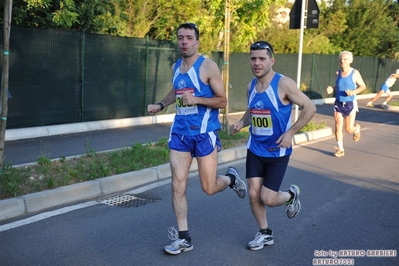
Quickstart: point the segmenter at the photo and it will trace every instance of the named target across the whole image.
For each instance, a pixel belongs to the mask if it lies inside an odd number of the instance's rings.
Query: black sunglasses
[[[194,30],[194,28],[198,30],[198,26],[194,23],[188,22],[183,24],[186,25],[190,26],[190,28],[193,28]]]
[[[253,43],[250,47],[250,50],[268,50],[271,54],[272,57],[274,57],[274,54],[272,50],[266,43],[260,42],[255,42],[257,43]]]

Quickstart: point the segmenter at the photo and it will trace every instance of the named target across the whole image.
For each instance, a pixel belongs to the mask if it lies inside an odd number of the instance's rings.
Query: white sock
[[[344,150],[343,145],[343,141],[338,141],[337,144],[339,149],[343,151]]]
[[[387,105],[387,102],[383,102],[383,105]]]
[[[359,125],[355,125],[356,128],[355,133],[355,134],[360,132],[360,126]]]

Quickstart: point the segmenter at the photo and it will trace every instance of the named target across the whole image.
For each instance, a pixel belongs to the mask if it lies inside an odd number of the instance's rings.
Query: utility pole
[[[320,11],[317,5],[316,0],[296,0],[291,10],[290,15],[290,29],[300,29],[300,35],[298,57],[297,80],[297,85],[299,89],[301,86],[301,73],[302,61],[303,39],[303,35],[305,27],[308,28],[318,28]],[[295,123],[298,118],[298,105],[295,105]]]
[[[301,11],[300,31],[300,36],[299,47],[298,58],[297,77],[297,85],[299,89],[301,86],[300,82],[301,80],[301,74],[302,60],[303,40],[303,36],[305,24],[305,18],[306,20],[305,14],[306,2],[308,1],[302,0]],[[298,118],[298,105],[295,105],[295,119],[294,121],[296,122]]]
[[[229,60],[230,46],[229,48],[230,40],[230,21],[231,23],[230,5],[229,0],[225,0],[225,26],[224,47],[224,61],[223,65],[222,74],[227,100],[227,104],[224,111],[223,120],[223,127],[225,127],[226,132],[229,123],[228,122],[228,116],[229,88]]]

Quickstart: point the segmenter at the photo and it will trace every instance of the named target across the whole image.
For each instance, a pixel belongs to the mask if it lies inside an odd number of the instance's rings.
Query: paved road
[[[61,214],[35,222],[38,217],[26,217],[33,223],[0,232],[0,251],[1,265],[310,265],[314,262],[340,262],[328,260],[335,251],[347,252],[342,258],[356,265],[399,265],[397,253],[399,249],[399,215],[398,208],[399,188],[398,165],[399,161],[398,114],[377,109],[362,109],[358,117],[362,127],[362,138],[360,142],[354,143],[347,133],[344,140],[346,156],[342,158],[331,157],[335,143],[333,136],[318,141],[296,146],[283,184],[283,188],[294,182],[301,187],[302,210],[298,216],[291,220],[286,217],[284,207],[268,209],[269,223],[275,238],[275,244],[260,251],[250,251],[245,248],[247,242],[252,240],[258,229],[249,209],[248,198],[241,200],[230,189],[213,196],[207,196],[201,190],[197,175],[189,179],[188,189],[190,233],[193,239],[194,250],[177,256],[165,255],[161,248],[170,242],[167,236],[167,227],[176,225],[172,212],[169,184],[161,184],[148,190],[132,191],[132,195],[153,200],[144,205],[126,208],[111,206],[97,202],[89,202],[87,207],[64,213],[62,208],[44,215]],[[241,174],[245,172],[244,160],[233,162]],[[394,257],[372,257],[376,249]],[[220,172],[224,172],[228,165],[220,165]]]

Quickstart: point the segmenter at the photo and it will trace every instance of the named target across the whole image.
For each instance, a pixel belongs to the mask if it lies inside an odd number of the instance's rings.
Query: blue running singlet
[[[292,154],[292,146],[289,148],[277,148],[278,144],[276,144],[277,139],[292,126],[292,102],[286,105],[281,102],[278,95],[278,84],[282,75],[276,72],[268,88],[263,92],[257,93],[255,88],[256,84],[256,77],[252,82],[249,92],[248,105],[248,109],[251,115],[250,134],[247,144],[247,148],[253,153],[258,156],[265,157],[280,157]]]
[[[172,81],[173,86],[175,90],[176,102],[176,114],[171,128],[171,132],[184,135],[196,135],[221,129],[219,119],[219,108],[211,108],[201,105],[185,105],[182,100],[182,94],[187,91],[197,97],[204,97],[211,98],[215,96],[210,86],[202,81],[200,77],[200,69],[201,65],[205,59],[203,56],[200,56],[191,68],[185,73],[181,73],[179,69],[182,59],[177,60],[174,67],[174,75]]]

